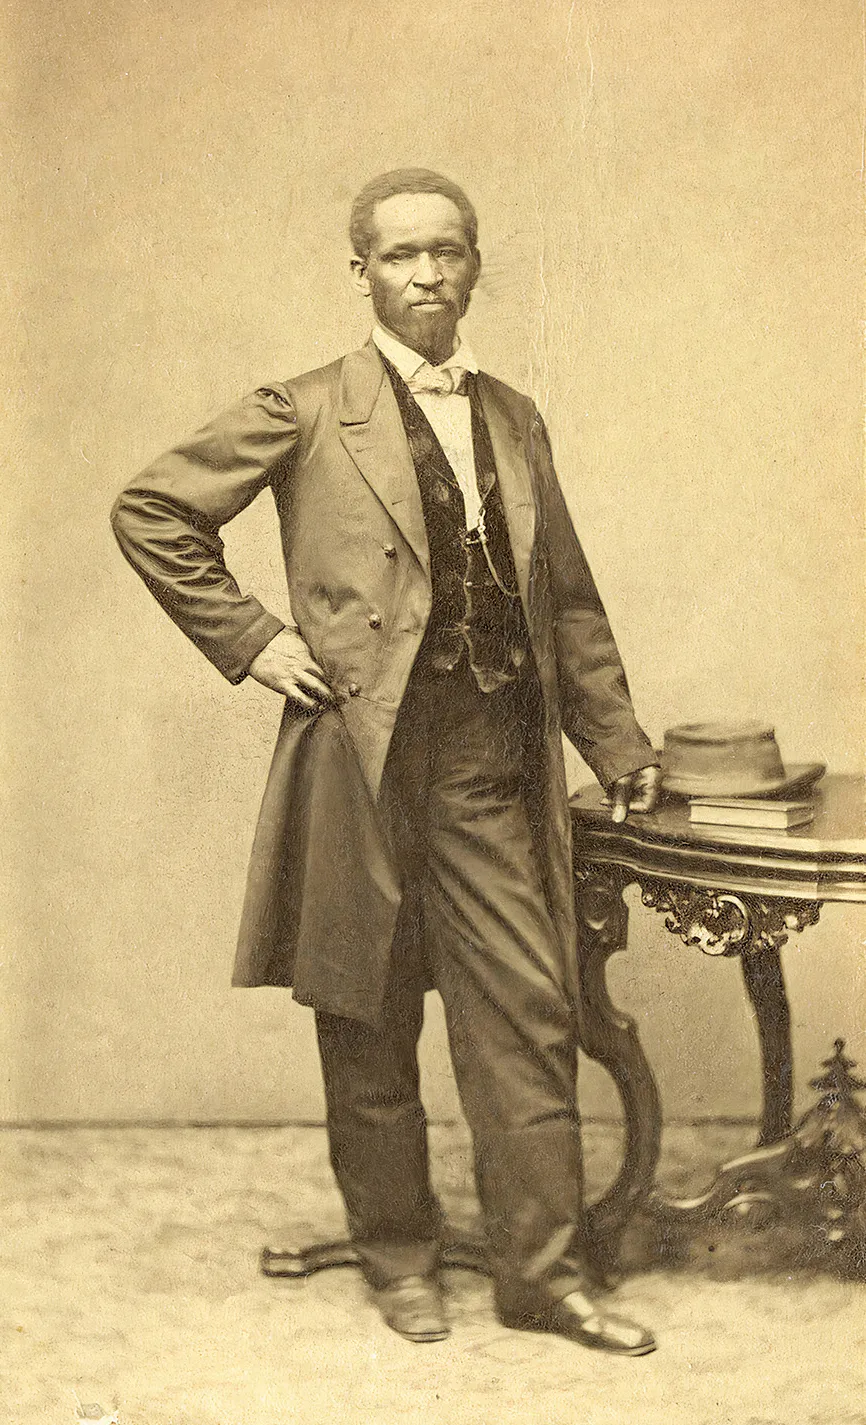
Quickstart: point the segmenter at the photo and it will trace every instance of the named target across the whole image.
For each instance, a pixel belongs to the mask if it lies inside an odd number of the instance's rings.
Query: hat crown
[[[670,729],[665,733],[663,755],[664,782],[667,789],[689,795],[758,796],[776,791],[785,781],[785,770],[772,726],[756,721],[716,721],[685,724]]]
[[[773,726],[756,720],[745,721],[718,721],[683,724],[668,730],[666,736],[681,742],[696,744],[722,745],[742,743],[759,743],[767,740],[775,745],[775,730]]]

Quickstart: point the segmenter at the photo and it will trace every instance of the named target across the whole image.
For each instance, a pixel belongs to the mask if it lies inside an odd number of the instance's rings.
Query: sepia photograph
[[[866,14],[861,1],[492,0],[218,0],[203,10],[177,0],[56,0],[50,11],[24,0],[4,12],[4,420],[11,459],[4,529],[4,947],[0,973],[3,1351],[0,1416],[24,1425],[866,1425],[866,617],[863,396]]]

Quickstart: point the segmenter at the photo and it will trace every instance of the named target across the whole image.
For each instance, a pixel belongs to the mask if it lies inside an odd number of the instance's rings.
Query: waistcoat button
[[[397,552],[396,547],[390,544],[383,547],[383,551],[386,558],[391,559],[396,558]]]
[[[361,691],[360,685],[353,682],[348,685],[347,691],[350,697],[358,697]]]
[[[377,613],[371,613],[368,618],[368,623],[371,628],[378,629],[382,627],[382,617]]]

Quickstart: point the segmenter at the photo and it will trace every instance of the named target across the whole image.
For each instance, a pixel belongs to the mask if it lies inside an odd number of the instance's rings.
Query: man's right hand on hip
[[[281,694],[301,710],[314,711],[324,706],[336,706],[336,696],[325,680],[325,676],[299,632],[284,627],[250,663],[249,674],[259,683]]]

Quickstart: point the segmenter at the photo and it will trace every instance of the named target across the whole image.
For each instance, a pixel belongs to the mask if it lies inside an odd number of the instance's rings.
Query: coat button
[[[397,551],[395,545],[389,544],[383,547],[383,551],[386,558],[393,559],[397,557]]]
[[[378,629],[382,627],[382,617],[377,613],[371,613],[368,617],[368,623],[371,628]]]
[[[348,685],[347,691],[350,697],[356,697],[360,695],[361,689],[359,684],[353,682]]]

